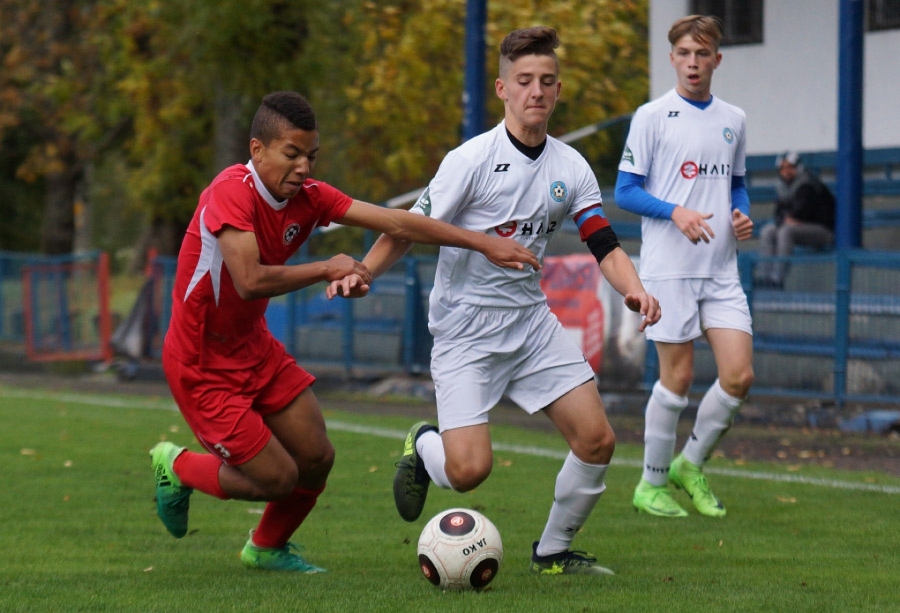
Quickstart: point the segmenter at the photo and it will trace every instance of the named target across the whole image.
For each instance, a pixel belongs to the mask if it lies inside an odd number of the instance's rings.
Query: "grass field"
[[[6,468],[0,513],[4,528],[0,534],[0,611],[400,611],[492,611],[768,611],[898,611],[900,479],[876,473],[852,473],[808,466],[789,474],[783,466],[761,464],[734,466],[721,459],[710,463],[711,482],[730,510],[722,521],[692,515],[684,520],[662,520],[633,513],[629,500],[639,474],[640,447],[620,444],[601,503],[574,543],[617,572],[616,577],[537,577],[527,571],[531,542],[540,536],[565,448],[558,436],[510,427],[494,428],[496,466],[490,479],[474,493],[460,494],[432,489],[423,518],[408,525],[395,514],[390,485],[409,419],[372,414],[326,413],[338,458],[325,494],[294,540],[305,545],[307,558],[330,572],[312,576],[247,571],[236,558],[262,508],[261,503],[223,502],[196,493],[192,498],[190,534],[181,540],[170,538],[156,517],[147,449],[161,439],[199,448],[168,398],[97,396],[0,387],[0,460]],[[483,593],[442,593],[420,576],[414,552],[418,534],[428,518],[444,508],[475,507],[492,519],[504,538],[505,560],[490,590]]]

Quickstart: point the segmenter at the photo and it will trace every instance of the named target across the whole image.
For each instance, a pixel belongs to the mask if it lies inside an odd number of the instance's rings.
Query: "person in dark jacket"
[[[834,243],[835,199],[828,187],[816,176],[803,166],[797,153],[789,152],[779,158],[778,164],[780,181],[777,186],[777,197],[774,222],[763,227],[760,234],[759,253],[763,256],[787,257],[791,255],[797,245],[820,249],[830,248]],[[763,261],[758,268],[757,286],[782,288],[787,270],[787,262]]]

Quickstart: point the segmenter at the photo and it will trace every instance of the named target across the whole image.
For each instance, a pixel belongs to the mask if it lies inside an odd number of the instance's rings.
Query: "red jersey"
[[[345,214],[352,201],[350,197],[327,184],[308,178],[298,194],[289,200],[278,202],[267,192],[251,163],[231,166],[220,173],[201,194],[198,206],[184,238],[179,254],[173,292],[173,309],[165,344],[176,358],[187,363],[213,368],[236,369],[251,367],[265,358],[274,339],[268,330],[264,316],[269,299],[244,300],[238,295],[223,259],[216,237],[225,225],[255,233],[262,265],[283,265],[308,237],[314,228],[327,225]]]

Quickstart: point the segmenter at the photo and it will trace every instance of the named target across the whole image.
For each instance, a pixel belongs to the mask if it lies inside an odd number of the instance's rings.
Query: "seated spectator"
[[[774,221],[764,226],[760,234],[759,253],[763,256],[789,257],[797,245],[819,249],[830,248],[834,243],[835,198],[825,184],[802,165],[799,155],[793,151],[778,158],[779,178]],[[757,270],[756,285],[763,287],[782,288],[787,270],[787,262],[769,262],[761,262]]]

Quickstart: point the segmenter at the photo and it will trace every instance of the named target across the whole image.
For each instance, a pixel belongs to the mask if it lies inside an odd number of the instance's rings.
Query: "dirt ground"
[[[896,431],[890,434],[845,432],[836,427],[838,416],[826,408],[800,403],[788,404],[771,399],[750,398],[716,453],[734,461],[769,461],[792,467],[814,464],[843,470],[874,471],[900,477],[900,436]],[[364,412],[377,411],[381,414],[407,416],[411,419],[433,418],[435,413],[429,380],[398,377],[380,380],[320,376],[314,388],[324,409],[346,412]],[[39,388],[49,391],[78,391],[90,393],[142,394],[165,398],[170,397],[167,386],[158,373],[124,382],[112,372],[71,374],[33,370],[22,372],[15,369],[0,370],[0,396],[4,387]],[[641,443],[643,431],[643,395],[606,393],[601,390],[618,442]],[[514,406],[503,403],[491,412],[492,422],[552,431],[550,421],[540,415],[529,416]],[[679,429],[679,447],[689,433],[698,399],[692,397],[692,403],[682,416]],[[826,424],[821,427],[810,427],[810,423]]]

